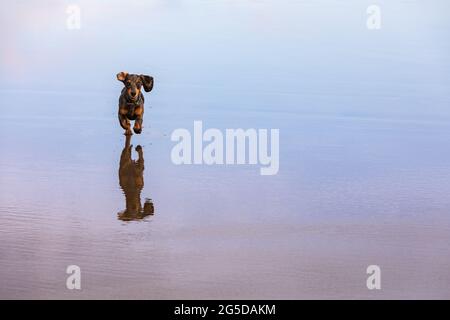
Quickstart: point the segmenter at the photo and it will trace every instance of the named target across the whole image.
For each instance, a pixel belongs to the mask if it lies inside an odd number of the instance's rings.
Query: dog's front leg
[[[120,108],[119,110],[118,119],[119,117],[119,122],[121,126],[125,131],[125,135],[132,135],[132,132],[130,127],[130,123],[126,116],[127,112],[127,110],[123,108]]]
[[[136,116],[136,117],[133,129],[136,134],[140,134],[142,132],[143,114],[143,107],[142,105],[135,108],[134,113]]]

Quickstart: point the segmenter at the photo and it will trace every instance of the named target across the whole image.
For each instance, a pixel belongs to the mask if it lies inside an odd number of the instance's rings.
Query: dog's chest
[[[124,96],[121,97],[121,101],[122,109],[124,105],[127,111],[126,116],[129,120],[135,120],[138,116],[135,111],[136,111],[136,108],[143,107],[144,102],[144,98],[142,94],[141,93],[137,101],[130,101]]]
[[[136,104],[132,103],[127,103],[127,110],[128,108],[127,117],[130,120],[135,120],[137,116],[135,112]]]

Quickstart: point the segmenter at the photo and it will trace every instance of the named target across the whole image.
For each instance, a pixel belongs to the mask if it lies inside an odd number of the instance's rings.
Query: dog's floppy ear
[[[126,78],[128,74],[128,72],[121,72],[117,74],[117,78],[118,80],[123,82]]]
[[[146,75],[140,75],[140,77],[142,81],[144,89],[146,92],[150,92],[152,90],[153,86],[153,77]]]

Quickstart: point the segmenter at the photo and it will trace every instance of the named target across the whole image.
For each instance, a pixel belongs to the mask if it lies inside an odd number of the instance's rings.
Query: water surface
[[[382,30],[368,31],[365,24],[367,3],[359,1],[156,1],[150,2],[130,1],[126,7],[115,1],[79,1],[82,14],[81,30],[66,30],[65,2],[46,1],[11,4],[0,16],[2,34],[0,120],[0,298],[123,298],[127,299],[226,298],[450,298],[450,215],[450,110],[450,59],[448,3],[444,1],[379,1],[383,14]],[[202,120],[205,128],[280,128],[280,172],[274,176],[260,176],[258,166],[176,166],[170,161],[171,133],[178,128],[193,130],[193,120]],[[146,95],[144,131],[127,142],[117,120],[117,99],[122,86],[114,77],[119,70],[154,75],[155,90]],[[369,291],[366,287],[366,267],[374,263],[382,268],[382,291]],[[66,266],[75,264],[82,268],[82,291],[66,290]],[[14,20],[22,23],[8,28]]]

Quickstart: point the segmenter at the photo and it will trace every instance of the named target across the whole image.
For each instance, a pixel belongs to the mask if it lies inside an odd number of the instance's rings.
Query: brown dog
[[[119,100],[119,109],[118,114],[120,125],[125,131],[125,135],[132,135],[132,132],[130,128],[130,120],[135,120],[133,130],[136,134],[140,134],[142,130],[144,107],[144,97],[141,91],[142,86],[146,92],[150,92],[153,87],[153,76],[129,74],[126,72],[121,72],[116,75],[118,80],[124,83],[125,86],[122,90]]]

